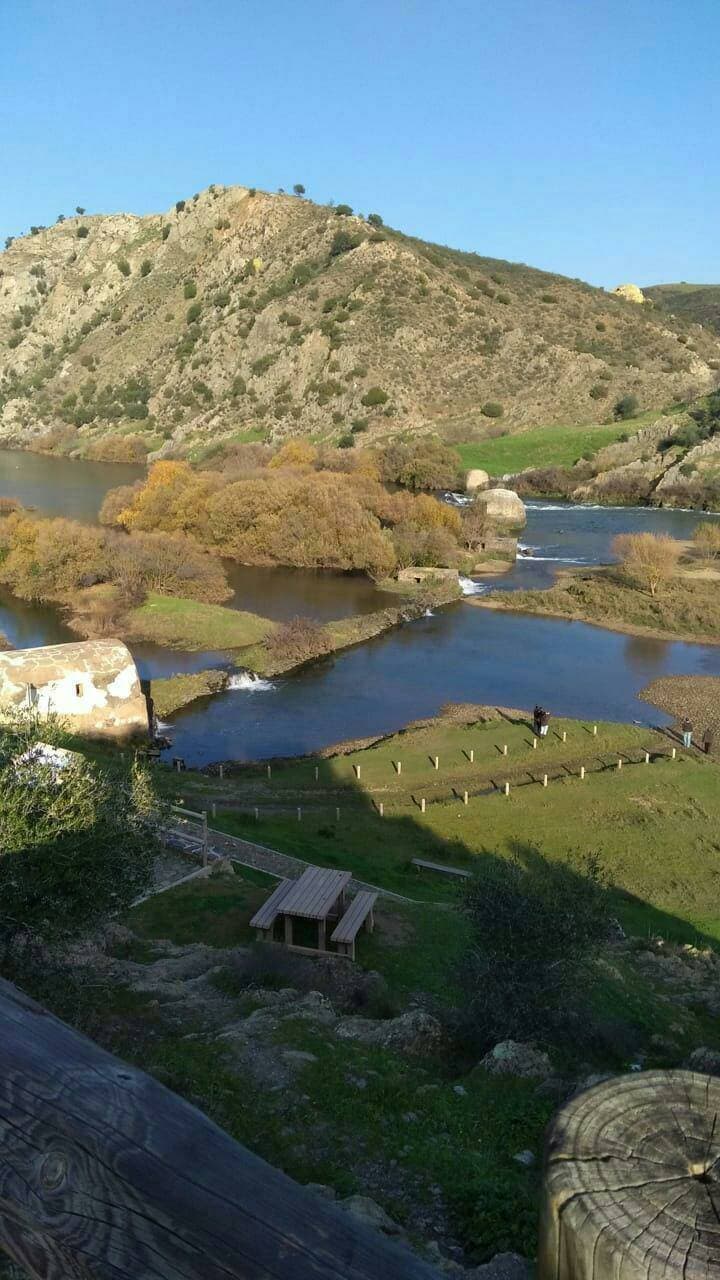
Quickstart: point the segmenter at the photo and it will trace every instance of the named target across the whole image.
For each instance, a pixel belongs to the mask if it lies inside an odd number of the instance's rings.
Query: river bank
[[[720,601],[716,580],[680,574],[664,587],[661,595],[653,597],[625,583],[613,566],[602,566],[592,570],[568,569],[559,573],[554,585],[542,590],[473,596],[469,603],[479,608],[520,613],[582,622],[624,634],[720,646]]]
[[[713,731],[712,754],[720,754],[720,679],[716,676],[668,676],[653,681],[639,693],[639,697],[674,718],[675,725],[688,716],[694,725],[694,742],[702,745],[704,730],[709,727]]]

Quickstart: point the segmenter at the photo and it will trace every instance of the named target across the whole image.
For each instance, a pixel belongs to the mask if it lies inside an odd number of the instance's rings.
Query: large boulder
[[[373,1045],[402,1052],[426,1052],[436,1048],[442,1037],[442,1028],[440,1023],[424,1010],[417,1008],[407,1011],[396,1018],[385,1020],[374,1020],[352,1015],[340,1020],[336,1027],[336,1034],[340,1039],[353,1040],[368,1045]]]
[[[516,492],[509,489],[497,487],[484,490],[477,493],[476,502],[480,503],[485,506],[488,520],[492,523],[505,529],[516,529],[524,527],[526,523],[526,513],[524,504]]]
[[[553,1071],[548,1055],[529,1044],[510,1040],[498,1042],[480,1062],[480,1067],[491,1075],[506,1075],[530,1079],[551,1077]]]
[[[465,483],[465,489],[468,494],[474,493],[480,489],[486,489],[489,485],[490,478],[488,473],[484,470],[479,468],[468,471]]]
[[[646,300],[641,290],[636,284],[629,283],[619,285],[611,291],[613,294],[623,298],[628,301],[638,304],[643,304]]]

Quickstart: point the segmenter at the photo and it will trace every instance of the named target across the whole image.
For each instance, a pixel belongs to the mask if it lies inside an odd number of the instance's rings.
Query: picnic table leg
[[[326,937],[326,919],[322,919],[318,921],[318,950],[327,950]]]
[[[289,946],[293,945],[293,918],[289,915],[284,915],[284,936],[285,944]]]

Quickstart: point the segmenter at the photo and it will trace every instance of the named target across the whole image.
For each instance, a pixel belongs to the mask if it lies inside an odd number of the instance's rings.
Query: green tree
[[[77,215],[82,216],[85,214],[86,210],[84,207],[78,206],[77,206],[75,211]]]
[[[614,407],[614,415],[617,420],[625,420],[633,418],[637,415],[639,404],[637,397],[631,393],[618,400]]]
[[[306,190],[305,186],[301,183],[296,183],[293,187],[293,191],[296,196],[301,197],[305,195]]]
[[[371,225],[376,228],[380,228],[384,225],[382,217],[377,213],[370,213],[367,218],[367,222]]]
[[[58,215],[56,220],[57,224],[62,224],[65,220],[65,215],[61,213],[61,214]]]
[[[503,405],[498,402],[487,402],[482,405],[481,411],[485,417],[498,418],[503,417],[504,411]]]
[[[131,272],[130,263],[124,258],[120,258],[117,263],[118,268],[123,276],[128,277]]]
[[[482,859],[482,874],[469,884],[462,907],[472,930],[471,945],[460,968],[465,994],[462,1022],[465,1035],[475,1049],[483,1050],[503,1039],[525,1040],[552,1035],[577,1008],[592,979],[592,962],[609,928],[606,886],[597,858],[592,855],[580,860],[575,870],[545,860],[537,850],[526,849],[510,860],[486,854]]]
[[[145,277],[151,272],[152,268],[152,262],[148,259],[144,259],[142,263],[141,262],[140,273],[141,277]]]
[[[183,291],[185,300],[190,300],[195,298],[197,294],[197,286],[195,280],[187,280],[184,285]]]
[[[389,398],[387,393],[381,387],[374,386],[369,388],[361,398],[361,402],[364,406],[369,407],[379,406],[387,403]]]
[[[336,216],[348,216],[352,215],[353,211],[352,207],[347,204],[342,203],[337,205],[335,210]]]
[[[186,321],[188,325],[192,324],[200,317],[202,310],[201,304],[199,302],[195,302],[187,309],[186,316]]]
[[[0,730],[0,934],[6,943],[19,933],[48,937],[76,934],[128,905],[149,883],[153,861],[160,851],[159,836],[161,816],[148,776],[140,770],[104,772],[76,754],[61,771],[37,758],[37,742],[60,744],[66,739],[60,726],[51,720],[40,721],[26,713]]]
[[[175,205],[176,212],[178,214],[184,210],[186,206],[185,200],[178,200]]]
[[[87,238],[89,235],[89,229],[86,225],[82,225],[77,228],[76,233],[77,238]]]
[[[9,235],[5,238],[4,245],[7,251],[11,246],[14,241],[15,237]]]

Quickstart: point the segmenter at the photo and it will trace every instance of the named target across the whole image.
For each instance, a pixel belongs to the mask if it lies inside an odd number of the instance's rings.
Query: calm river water
[[[393,730],[414,718],[435,713],[447,701],[470,701],[528,707],[539,701],[556,714],[660,722],[664,716],[636,698],[638,691],[652,679],[665,674],[720,674],[720,647],[668,642],[621,635],[581,623],[486,611],[460,603],[274,683],[239,681],[240,687],[190,705],[172,718],[173,751],[195,765],[219,759],[249,759],[306,752],[343,739]],[[564,504],[530,503],[523,544],[534,552],[505,577],[477,584],[479,589],[511,590],[547,585],[563,563],[593,564],[611,559],[610,544],[617,533],[641,529],[688,538],[703,514],[635,508],[572,507]],[[235,605],[280,619],[302,614],[322,620],[380,608],[389,599],[364,579],[331,574],[229,567]],[[83,463],[0,450],[0,496],[13,496],[41,510],[91,520],[108,488],[138,478],[139,468]],[[0,629],[19,648],[74,639],[53,610],[0,595]],[[141,673],[150,677],[228,664],[226,655],[211,652],[183,653],[149,645],[132,646]]]

